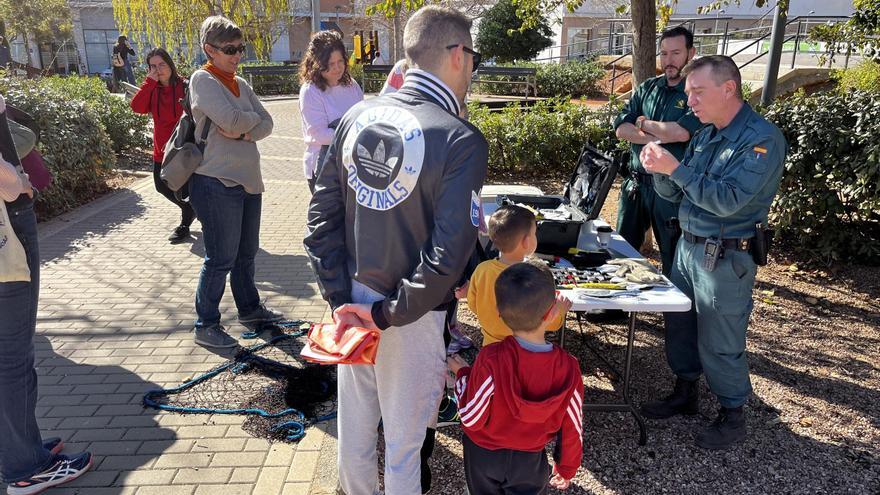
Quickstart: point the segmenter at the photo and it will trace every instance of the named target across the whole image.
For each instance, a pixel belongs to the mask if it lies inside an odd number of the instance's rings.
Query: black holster
[[[665,221],[665,228],[671,233],[672,239],[676,240],[681,237],[682,231],[680,225],[679,219],[676,217],[672,217]]]
[[[774,230],[767,227],[762,223],[756,223],[755,238],[751,245],[750,251],[754,262],[759,266],[765,266],[768,262],[768,255],[772,245],[772,242],[775,232]]]

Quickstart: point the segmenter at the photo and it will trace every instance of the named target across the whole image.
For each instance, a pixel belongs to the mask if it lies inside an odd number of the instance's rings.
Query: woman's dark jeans
[[[248,194],[242,186],[227,187],[216,178],[195,174],[190,179],[190,201],[201,223],[205,248],[205,259],[200,275],[195,302],[197,317],[196,328],[206,328],[220,322],[219,305],[226,286],[226,276],[230,274],[230,284],[239,315],[247,315],[259,307],[260,301],[254,280],[255,266],[254,262],[259,246],[259,235],[261,215],[261,194]]]
[[[40,264],[36,220],[31,199],[23,196],[13,203],[7,203],[7,209],[13,230],[25,250],[31,277],[31,282],[0,282],[0,469],[4,482],[11,483],[25,479],[45,469],[51,463],[53,455],[43,447],[40,432],[35,415],[37,396],[37,375],[35,369],[34,339],[38,306]]]

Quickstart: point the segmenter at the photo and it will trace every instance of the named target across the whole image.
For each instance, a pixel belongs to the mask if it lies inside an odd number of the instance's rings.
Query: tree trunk
[[[34,67],[33,62],[31,51],[30,41],[27,31],[22,33],[26,55],[27,65],[30,67]]]
[[[393,64],[405,56],[402,47],[402,28],[400,25],[400,14],[398,10],[392,20],[392,55],[393,59],[388,62]]]
[[[645,80],[656,75],[656,7],[655,0],[631,0],[631,9],[633,36],[633,88]]]

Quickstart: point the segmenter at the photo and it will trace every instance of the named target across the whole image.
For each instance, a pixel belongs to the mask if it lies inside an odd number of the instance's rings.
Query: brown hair
[[[310,40],[305,57],[300,65],[300,71],[299,75],[301,84],[310,82],[323,91],[327,89],[327,84],[320,72],[327,71],[330,58],[335,51],[340,52],[345,64],[345,71],[339,82],[345,86],[351,85],[352,79],[348,69],[348,63],[346,51],[341,35],[335,31],[326,30],[315,33]]]
[[[555,286],[554,279],[549,269],[544,263],[536,262],[521,262],[513,265],[503,270],[496,281],[494,290],[499,314],[504,323],[515,332],[530,332],[536,330],[540,325],[544,316],[551,307],[555,299]]]
[[[430,71],[439,69],[448,55],[447,46],[461,44],[472,45],[471,30],[472,22],[462,13],[450,8],[433,5],[429,5],[418,10],[406,23],[403,35],[403,47],[410,66]]]
[[[524,237],[529,234],[530,230],[535,224],[536,218],[533,212],[526,208],[515,205],[506,205],[501,207],[490,216],[488,223],[489,237],[497,248],[503,252],[508,252],[516,248],[517,244],[521,242]]]
[[[712,78],[718,86],[731,79],[735,83],[736,95],[742,100],[742,80],[740,71],[735,62],[731,57],[723,55],[709,55],[693,59],[681,72],[685,76],[704,67],[709,67]]]
[[[158,56],[168,65],[171,70],[171,76],[169,79],[169,84],[176,84],[181,79],[170,54],[163,48],[157,47],[147,53],[144,59],[149,69],[149,62],[152,57]]]

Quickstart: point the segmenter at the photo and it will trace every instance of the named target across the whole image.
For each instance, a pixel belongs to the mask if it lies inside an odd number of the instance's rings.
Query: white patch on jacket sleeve
[[[470,216],[471,222],[473,226],[479,228],[482,215],[482,204],[480,196],[476,191],[472,191],[471,203],[470,208]]]

